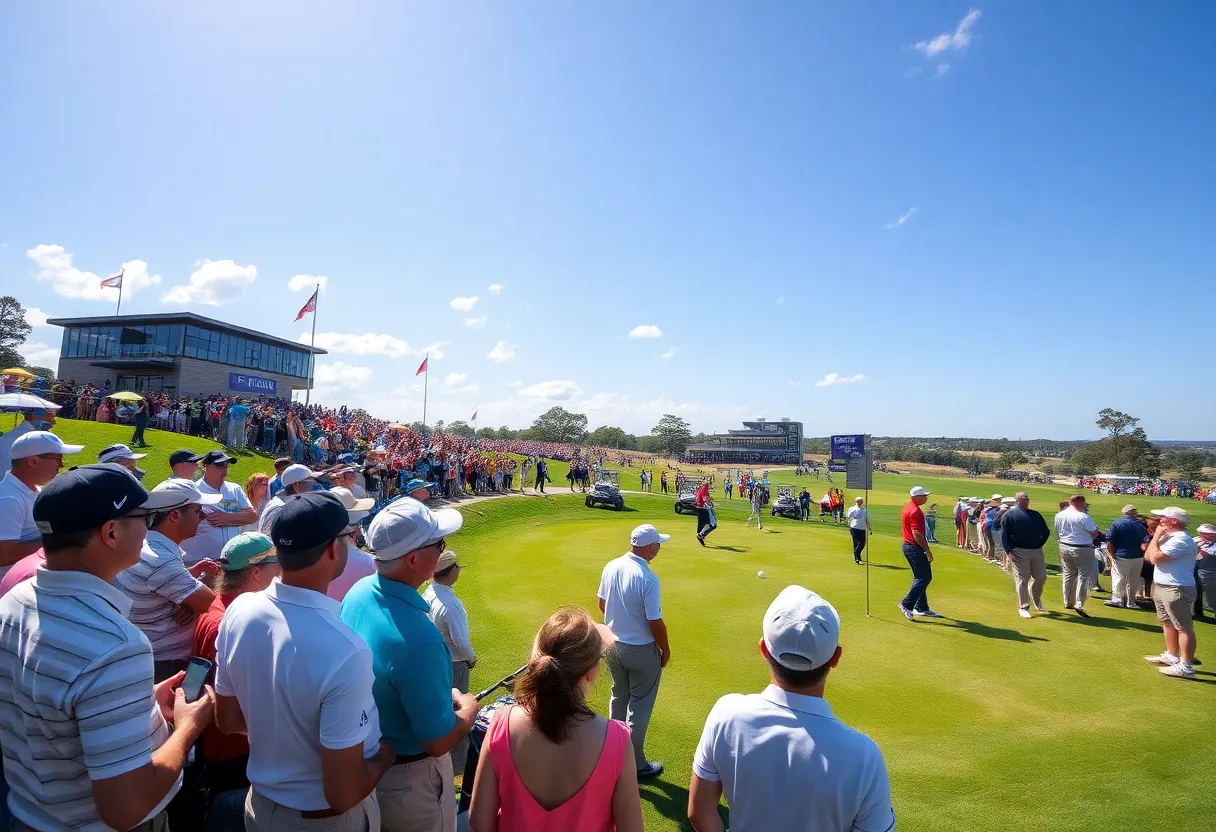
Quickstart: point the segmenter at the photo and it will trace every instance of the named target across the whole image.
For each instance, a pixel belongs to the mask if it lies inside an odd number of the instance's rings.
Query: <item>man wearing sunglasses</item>
[[[228,482],[229,468],[238,459],[220,450],[214,450],[207,453],[202,460],[204,477],[196,484],[203,495],[220,495],[219,503],[206,507],[203,520],[194,536],[182,546],[186,565],[191,566],[204,559],[218,559],[225,544],[240,533],[243,526],[258,523],[258,514],[239,485]]]
[[[445,537],[460,529],[463,519],[457,509],[430,510],[418,501],[407,497],[390,504],[371,521],[367,536],[378,574],[358,581],[343,601],[340,617],[366,642],[375,657],[375,698],[385,739],[396,751],[395,763],[377,788],[384,832],[456,832],[456,809],[453,766],[449,753],[471,730],[478,710],[476,697],[453,688],[452,661],[448,646],[429,616],[430,608],[418,591],[433,575],[446,546]]]
[[[194,482],[172,477],[153,488],[142,508],[148,513],[148,530],[141,552],[139,562],[116,577],[115,583],[131,600],[130,621],[140,628],[151,645],[154,661],[154,679],[158,682],[186,669],[189,660],[195,619],[210,607],[215,595],[199,578],[219,572],[218,563],[205,559],[187,569],[180,545],[194,536],[203,518],[203,507],[218,504],[220,495],[203,494]]]
[[[0,724],[4,725],[5,767],[12,790],[7,801],[15,816],[14,829],[110,828],[157,832],[166,828],[165,807],[180,788],[182,769],[192,744],[213,717],[213,695],[208,687],[190,704],[178,688],[182,674],[154,686],[152,655],[146,637],[127,618],[131,601],[112,583],[118,574],[138,563],[145,534],[147,493],[129,473],[113,465],[85,465],[56,477],[36,496],[33,511],[46,555],[46,566],[0,599],[0,648],[9,658],[0,664]]]
[[[79,453],[85,446],[65,445],[56,434],[44,431],[29,431],[18,437],[11,446],[12,467],[0,481],[0,579],[15,563],[41,549],[41,537],[33,517],[33,506],[38,489],[50,482],[64,465],[64,456]]]

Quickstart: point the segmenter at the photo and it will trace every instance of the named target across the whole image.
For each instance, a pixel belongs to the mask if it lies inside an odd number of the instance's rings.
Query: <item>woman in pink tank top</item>
[[[603,652],[616,640],[609,629],[577,607],[562,607],[547,620],[536,637],[530,662],[515,684],[516,705],[497,710],[484,741],[472,793],[469,821],[472,832],[639,832],[643,829],[638,787],[628,728],[623,724],[597,715],[587,706],[586,695],[600,677]]]

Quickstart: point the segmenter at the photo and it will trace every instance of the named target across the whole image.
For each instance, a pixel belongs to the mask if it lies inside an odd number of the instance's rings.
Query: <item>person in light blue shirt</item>
[[[227,412],[228,428],[228,445],[237,450],[241,450],[245,447],[246,437],[246,419],[250,413],[250,409],[238,398],[229,407]]]
[[[339,617],[369,645],[373,658],[373,690],[383,735],[397,753],[396,763],[380,782],[377,791],[384,829],[455,830],[454,770],[449,752],[470,732],[478,710],[476,697],[453,690],[450,649],[429,616],[429,606],[417,590],[432,577],[441,554],[446,548],[445,537],[461,528],[462,516],[454,508],[431,512],[422,503],[407,497],[394,502],[375,516],[367,534],[378,574],[361,579],[345,596]]]

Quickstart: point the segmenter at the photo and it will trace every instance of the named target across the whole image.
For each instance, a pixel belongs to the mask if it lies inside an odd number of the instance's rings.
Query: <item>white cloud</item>
[[[488,316],[483,315],[476,317],[468,317],[464,319],[464,325],[474,328],[481,328],[488,322]]]
[[[314,382],[316,387],[332,390],[337,389],[348,389],[361,387],[368,383],[373,375],[371,367],[349,365],[340,361],[316,365]]]
[[[519,390],[516,395],[526,398],[559,401],[567,401],[583,392],[575,382],[568,380],[553,380],[538,383]]]
[[[946,74],[950,70],[951,66],[949,63],[941,63],[936,67],[935,72],[935,77],[940,77]]]
[[[493,284],[489,286],[487,291],[495,295],[500,295],[503,289],[503,287],[499,284]]]
[[[198,264],[188,283],[172,287],[161,299],[165,304],[197,304],[211,306],[223,305],[243,296],[251,283],[256,280],[257,269],[254,265],[242,266],[229,259],[217,261],[205,260]]]
[[[32,327],[40,327],[47,326],[47,319],[51,316],[36,307],[25,307],[25,321]]]
[[[316,333],[315,346],[330,352],[360,355],[382,355],[394,358],[398,358],[422,353],[410,347],[409,343],[390,335],[377,333],[351,334],[331,332]],[[296,339],[302,343],[309,343],[310,333],[304,332]]]
[[[800,381],[790,381],[789,384],[790,387],[800,387],[802,386],[802,382]]]
[[[449,387],[455,387],[464,383],[468,379],[467,374],[463,373],[453,372],[448,374],[445,380],[445,385]]]
[[[656,325],[638,325],[629,332],[629,337],[635,339],[643,339],[658,338],[662,337],[662,332]]]
[[[504,340],[500,340],[491,350],[487,355],[488,359],[497,363],[501,363],[514,360],[516,356],[517,345],[510,345]]]
[[[435,360],[444,360],[445,354],[441,348],[451,342],[448,341],[442,341],[427,345],[418,350],[417,354],[424,354]]]
[[[674,346],[669,348],[658,357],[663,360],[669,360],[675,357],[678,352],[679,348]]]
[[[821,379],[815,382],[815,386],[822,387],[843,384],[848,384],[862,381],[866,379],[865,374],[857,374],[849,376],[842,376],[833,372],[827,374]]]
[[[40,342],[27,341],[17,347],[17,349],[29,366],[56,368],[60,354],[60,349]]]
[[[913,217],[917,210],[914,206],[901,215],[895,220],[884,225],[884,229],[891,230],[896,229],[901,227]]]
[[[328,276],[316,276],[304,274],[300,274],[292,277],[288,282],[288,290],[295,291],[307,290],[311,293],[315,286],[320,286],[322,292],[327,290]]]
[[[930,59],[948,51],[965,49],[972,41],[972,29],[982,14],[980,10],[972,8],[960,21],[953,32],[946,32],[929,39],[917,43],[912,47]]]
[[[451,300],[449,305],[452,309],[463,312],[470,312],[480,299],[476,296],[470,297],[458,297]]]
[[[101,279],[119,273],[119,269],[102,276],[76,268],[73,264],[73,255],[66,252],[62,246],[41,244],[26,251],[26,256],[38,266],[37,280],[51,285],[56,293],[66,298],[113,302],[117,300],[117,290],[100,286]],[[120,270],[124,271],[123,298],[128,298],[148,287],[161,282],[161,275],[149,275],[146,261],[132,260],[121,264]]]

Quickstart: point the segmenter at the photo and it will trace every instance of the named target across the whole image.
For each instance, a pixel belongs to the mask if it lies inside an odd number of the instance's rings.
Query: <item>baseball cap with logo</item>
[[[144,458],[147,454],[134,453],[127,444],[116,443],[105,447],[99,453],[97,462],[102,463],[112,462],[122,459],[127,459],[136,460]]]
[[[806,671],[820,667],[831,659],[839,643],[840,621],[837,611],[824,599],[812,591],[801,586],[791,585],[782,590],[766,611],[763,622],[763,637],[769,653],[776,662],[791,670]]]
[[[35,497],[32,514],[41,534],[63,534],[94,529],[111,520],[123,517],[142,507],[149,497],[148,493],[127,470],[116,464],[98,464],[75,467],[62,473],[41,489]]]
[[[1163,518],[1169,518],[1178,521],[1181,525],[1185,526],[1189,524],[1189,516],[1186,511],[1179,507],[1169,506],[1162,509],[1155,509],[1151,511],[1151,515]]]
[[[913,487],[910,491],[910,496],[914,497],[919,496],[928,496],[931,492],[923,487],[918,485]]]
[[[320,474],[311,470],[307,466],[300,464],[293,464],[283,471],[280,476],[280,480],[285,487],[303,482],[320,476]]]
[[[670,539],[670,535],[663,534],[659,533],[656,527],[650,524],[638,525],[631,533],[630,540],[632,546],[644,546],[651,545],[655,543],[667,543]]]
[[[214,450],[206,453],[202,459],[203,465],[216,465],[218,464],[225,465],[237,462],[237,458],[219,450]]]
[[[277,511],[271,524],[271,538],[276,548],[281,552],[305,552],[327,544],[342,534],[351,523],[348,512],[339,499],[327,491],[308,492],[288,501]]]
[[[432,511],[422,503],[409,497],[403,497],[390,504],[376,515],[368,528],[367,539],[374,558],[381,561],[395,560],[422,547],[430,541],[445,537],[458,531],[462,527],[463,517],[458,510],[449,508]]]
[[[358,499],[349,488],[343,487],[330,488],[330,493],[338,497],[349,512],[352,524],[361,522],[367,515],[375,504],[375,498],[369,498]]]
[[[179,449],[171,454],[169,458],[169,463],[171,467],[184,463],[196,463],[204,458],[204,454],[198,454],[188,449]]]
[[[78,453],[84,449],[83,445],[67,445],[56,435],[48,431],[30,431],[14,440],[11,446],[10,458],[16,459],[47,454],[60,454],[69,455]]]
[[[270,538],[264,534],[256,532],[244,532],[229,540],[223,547],[219,561],[225,571],[238,571],[254,566],[278,563],[276,550]]]
[[[171,478],[159,484],[149,492],[149,496],[143,507],[149,511],[167,511],[191,504],[206,505],[217,505],[224,497],[220,494],[203,494],[193,481],[177,478]]]

